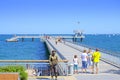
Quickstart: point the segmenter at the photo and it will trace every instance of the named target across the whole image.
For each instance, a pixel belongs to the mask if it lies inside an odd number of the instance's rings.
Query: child
[[[77,73],[78,75],[78,64],[79,64],[78,60],[77,55],[74,55],[73,61],[74,65],[74,74]]]

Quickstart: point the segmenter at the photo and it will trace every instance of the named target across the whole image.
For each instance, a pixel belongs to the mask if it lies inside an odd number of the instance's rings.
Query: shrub
[[[25,68],[22,66],[16,65],[18,66],[1,66],[0,68],[0,72],[18,72],[20,76],[20,79],[23,80],[27,80],[28,75],[25,71]]]

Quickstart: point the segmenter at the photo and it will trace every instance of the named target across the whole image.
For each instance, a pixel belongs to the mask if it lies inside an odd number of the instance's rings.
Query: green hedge
[[[18,66],[1,66],[0,68],[0,72],[18,72],[20,76],[20,79],[23,80],[27,80],[28,75],[25,71],[25,68],[22,66],[16,65]]]

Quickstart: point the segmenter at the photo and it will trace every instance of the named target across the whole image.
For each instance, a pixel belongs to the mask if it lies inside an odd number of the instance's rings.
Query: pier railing
[[[103,61],[113,65],[119,68],[120,68],[120,57],[115,55],[113,54],[115,53],[110,52],[106,50],[106,51],[102,49],[100,49],[101,54],[102,56],[101,55],[101,60],[103,60]],[[78,43],[77,42],[65,41],[65,45],[69,46],[80,51],[81,52],[83,52],[84,49],[89,50],[87,49],[91,48],[93,52],[94,52],[96,48],[94,47],[92,47]],[[73,46],[74,44],[74,48]]]
[[[28,75],[33,76],[50,76],[51,74],[51,72],[49,62],[48,60],[0,60],[0,66],[16,66],[17,65],[18,66],[19,65],[24,67],[28,73]],[[57,69],[58,75],[63,76],[68,75],[68,67],[67,62],[69,61],[65,60],[59,60],[58,62]]]

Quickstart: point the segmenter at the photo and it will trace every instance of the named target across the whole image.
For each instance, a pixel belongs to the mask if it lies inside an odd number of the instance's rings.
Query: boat
[[[13,38],[7,39],[6,38],[6,42],[18,42],[18,39],[14,37]]]

